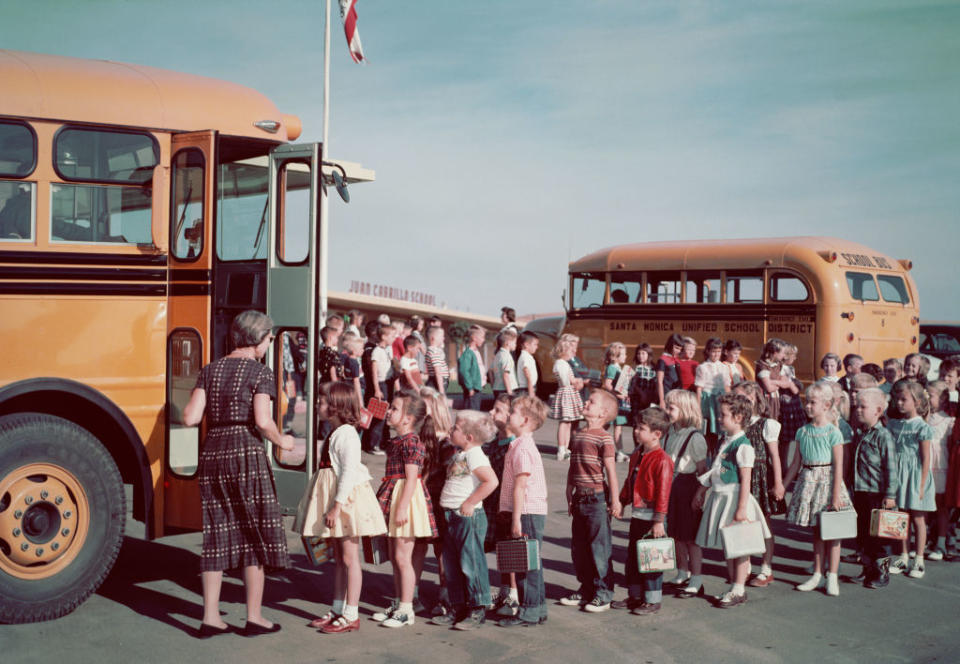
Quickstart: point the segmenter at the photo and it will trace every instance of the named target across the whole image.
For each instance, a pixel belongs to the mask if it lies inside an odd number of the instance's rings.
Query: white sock
[[[745,584],[740,584],[734,583],[731,588],[732,594],[739,596],[745,594]]]
[[[510,588],[508,593],[510,599],[516,602],[518,602],[518,589],[516,588]]]
[[[414,614],[412,602],[399,602],[398,613],[402,614],[406,614],[407,616],[411,616]]]
[[[772,576],[772,567],[769,565],[763,564],[761,567],[760,573],[765,575],[768,576]]]
[[[338,615],[343,615],[344,608],[344,604],[345,604],[344,600],[333,600],[331,610],[333,614]]]
[[[353,606],[344,604],[341,615],[347,620],[351,622],[357,620],[358,620],[359,614],[358,605]]]

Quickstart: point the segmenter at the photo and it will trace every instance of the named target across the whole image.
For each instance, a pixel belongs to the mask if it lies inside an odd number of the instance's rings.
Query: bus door
[[[202,526],[198,483],[196,477],[199,457],[200,427],[182,426],[182,412],[189,400],[201,367],[212,359],[210,342],[212,242],[215,173],[214,162],[216,131],[201,131],[171,136],[170,185],[167,351],[166,466],[164,481],[163,525],[168,528],[198,529]]]
[[[324,220],[319,218],[321,147],[315,144],[280,145],[271,152],[269,162],[269,194],[266,310],[273,320],[277,330],[277,337],[270,357],[278,382],[276,417],[280,430],[294,436],[297,445],[292,453],[271,445],[271,455],[278,497],[285,513],[293,513],[316,464],[317,448],[315,361],[323,306],[318,287],[321,272],[320,229]]]

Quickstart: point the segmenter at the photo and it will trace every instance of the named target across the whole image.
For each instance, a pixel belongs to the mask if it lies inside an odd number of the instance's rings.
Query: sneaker
[[[906,573],[909,566],[908,559],[902,556],[898,556],[891,561],[889,568],[889,573],[897,575]]]
[[[537,622],[532,622],[524,620],[518,617],[510,617],[508,618],[504,618],[498,621],[497,625],[500,627],[510,628],[511,627],[532,627],[537,626],[546,622],[546,619],[544,618]]]
[[[485,611],[483,607],[477,607],[470,611],[466,617],[453,625],[453,629],[464,631],[474,630],[483,625],[486,621]]]
[[[583,607],[586,603],[582,596],[579,592],[574,592],[560,599],[559,604],[566,606],[576,606]]]
[[[426,607],[419,598],[420,597],[415,597],[412,606],[413,612],[414,614],[418,613],[422,613],[426,611]]]
[[[615,458],[617,463],[621,463],[629,461],[630,457],[629,455],[621,451],[617,451]]]
[[[431,611],[431,617],[438,617],[452,614],[452,607],[442,598],[433,608]],[[414,605],[414,612],[417,613],[417,607]]]
[[[929,551],[926,555],[926,559],[930,560],[939,561],[943,560],[945,556],[945,552],[939,548],[934,548]]]
[[[606,602],[596,597],[589,602],[583,605],[583,610],[592,613],[598,613],[606,611],[611,608],[611,602]]]
[[[387,454],[382,449],[378,448],[374,448],[369,451],[370,455],[380,456],[384,456]]]
[[[399,601],[394,598],[389,606],[380,611],[373,613],[371,617],[372,620],[378,622],[383,622],[392,616],[399,608]]]
[[[632,615],[651,615],[659,612],[661,608],[661,603],[652,603],[644,602],[630,611]]]
[[[413,625],[415,622],[415,618],[414,614],[399,613],[399,611],[395,611],[392,615],[381,623],[381,627],[394,628],[399,628],[408,625]]]
[[[432,616],[429,622],[434,625],[445,626],[451,626],[456,622],[456,618],[452,611],[439,615]]]
[[[925,572],[923,558],[917,558],[910,567],[908,574],[909,577],[917,579],[920,579],[924,577]]]
[[[733,591],[727,591],[718,601],[717,606],[720,608],[731,608],[747,602],[747,597],[746,593],[739,595],[734,594]]]
[[[510,618],[516,616],[519,610],[519,603],[517,600],[507,597],[502,604],[496,611],[496,615],[505,618]]]
[[[854,552],[852,553],[846,554],[841,557],[841,562],[852,564],[857,564],[861,563],[861,558],[860,553]]]

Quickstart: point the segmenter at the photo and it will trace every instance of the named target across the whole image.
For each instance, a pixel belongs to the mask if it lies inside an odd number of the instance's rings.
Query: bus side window
[[[850,295],[853,299],[861,301],[879,301],[879,295],[872,274],[856,272],[846,272],[846,281]]]
[[[761,275],[732,275],[728,272],[726,280],[726,303],[763,303],[763,279]]]
[[[36,186],[34,182],[0,181],[0,241],[32,241],[34,237],[35,215]]]
[[[770,298],[772,301],[785,302],[801,302],[806,301],[809,297],[809,290],[803,280],[796,276],[790,274],[780,273],[776,273],[770,276]]]
[[[695,303],[699,304],[708,303],[720,303],[720,292],[721,274],[719,271],[713,272],[696,272],[688,271],[685,298],[685,303]]]
[[[647,302],[665,304],[681,303],[682,299],[682,284],[681,275],[679,271],[673,272],[650,272],[647,276]]]
[[[633,273],[629,274],[611,274],[610,279],[610,304],[620,304],[637,303],[641,302],[641,293],[642,275],[638,273]]]
[[[901,277],[890,275],[877,275],[877,281],[879,285],[880,293],[884,301],[894,303],[909,304],[910,300],[905,283]]]

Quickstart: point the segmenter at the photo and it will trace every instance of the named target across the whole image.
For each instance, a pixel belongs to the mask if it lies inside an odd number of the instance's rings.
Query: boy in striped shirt
[[[613,438],[605,429],[618,413],[618,399],[611,391],[595,388],[583,406],[583,416],[587,425],[574,435],[570,445],[571,456],[566,488],[568,511],[572,518],[571,555],[580,587],[577,591],[561,599],[560,604],[568,606],[580,606],[584,611],[597,613],[609,609],[614,590],[612,551],[611,515],[619,518],[621,511],[615,461],[616,448]]]

